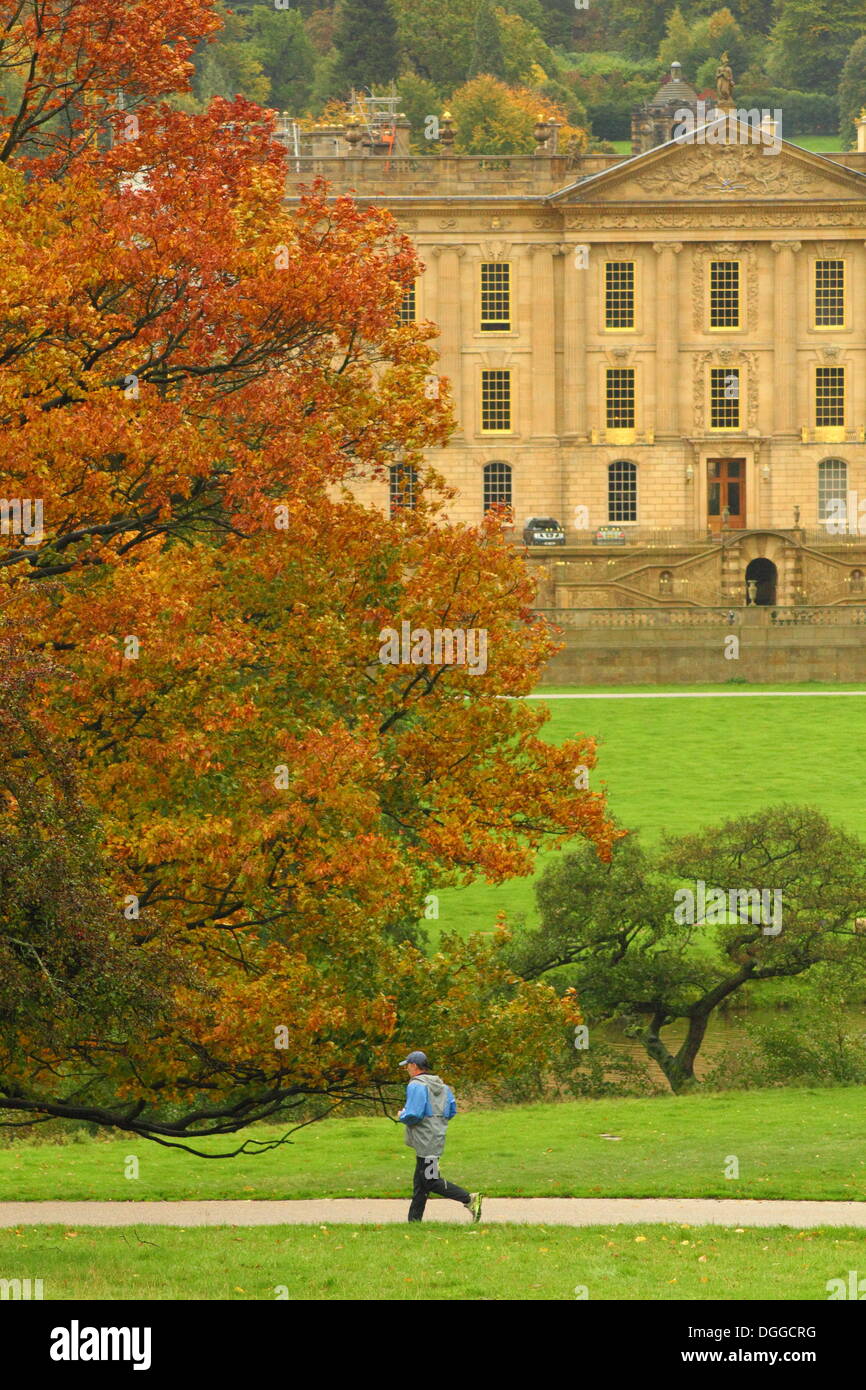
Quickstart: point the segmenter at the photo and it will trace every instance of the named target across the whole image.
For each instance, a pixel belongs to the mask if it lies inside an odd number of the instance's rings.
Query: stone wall
[[[842,683],[866,682],[866,627],[852,622],[850,626],[757,626],[718,624],[681,630],[584,628],[567,630],[558,638],[565,646],[547,665],[543,685],[612,685],[724,683],[735,679],[757,684],[819,682]],[[726,657],[726,637],[733,634],[739,639],[739,655],[735,658]]]

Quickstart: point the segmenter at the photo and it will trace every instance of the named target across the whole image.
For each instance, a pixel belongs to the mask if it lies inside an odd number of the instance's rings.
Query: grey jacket
[[[406,1125],[405,1143],[413,1148],[419,1156],[440,1156],[444,1149],[448,1121],[456,1114],[456,1102],[450,1089],[438,1075],[424,1072],[410,1081],[410,1087],[421,1084],[426,1090],[425,1115],[413,1121],[413,1113],[419,1108],[412,1104],[411,1090],[407,1094],[407,1105],[401,1115],[408,1115],[402,1122]]]

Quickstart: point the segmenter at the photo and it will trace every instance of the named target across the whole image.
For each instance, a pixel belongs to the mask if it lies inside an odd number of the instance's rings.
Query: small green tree
[[[396,77],[399,66],[399,52],[397,38],[397,22],[390,0],[340,0],[335,38],[335,45],[338,55],[338,71],[346,87],[369,88],[374,85],[387,83]]]
[[[432,115],[440,116],[443,110],[443,103],[437,88],[429,80],[412,73],[400,75],[398,86],[400,109],[409,121],[411,129],[411,147],[414,151],[427,154],[436,152],[436,140],[425,138],[425,130],[428,117]]]
[[[553,968],[561,971],[557,981],[574,987],[589,1022],[621,1017],[677,1093],[697,1085],[694,1067],[714,1010],[751,983],[800,977],[820,962],[866,962],[866,940],[855,920],[866,911],[866,853],[863,845],[810,808],[781,806],[666,842],[664,849],[650,856],[632,835],[616,843],[611,862],[603,865],[592,851],[582,849],[551,863],[536,889],[542,927],[514,938],[511,964],[526,979],[537,979]],[[686,1022],[685,1038],[675,1051],[662,1034],[678,1020]]]

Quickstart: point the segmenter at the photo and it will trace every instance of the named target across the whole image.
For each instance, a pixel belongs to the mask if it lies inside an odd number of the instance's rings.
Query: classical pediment
[[[708,202],[737,204],[746,201],[799,199],[866,202],[866,176],[784,142],[779,150],[757,144],[679,144],[671,142],[561,190],[550,198],[560,206],[606,203]]]

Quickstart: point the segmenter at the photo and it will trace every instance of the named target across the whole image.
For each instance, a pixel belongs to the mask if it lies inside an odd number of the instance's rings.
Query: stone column
[[[457,433],[463,435],[466,429],[461,374],[462,323],[461,304],[460,259],[466,253],[463,247],[441,246],[431,248],[430,255],[437,260],[436,281],[436,302],[429,315],[439,326],[440,337],[436,346],[439,353],[439,371],[449,379],[457,426]]]
[[[678,255],[682,250],[682,242],[663,242],[652,244],[657,257],[657,265],[655,287],[655,312],[656,402],[655,431],[658,436],[676,436],[680,434],[679,407],[678,353],[679,335]]]
[[[563,433],[567,436],[588,435],[586,403],[586,375],[588,368],[588,357],[586,349],[586,314],[587,278],[594,273],[593,258],[596,248],[590,248],[587,266],[579,266],[576,248],[581,242],[563,243],[560,248],[564,254],[563,293],[563,346],[564,350],[563,377]]]
[[[557,432],[555,351],[556,339],[556,315],[553,254],[557,248],[553,245],[535,243],[526,247],[531,263],[531,330],[532,436],[545,439],[553,439]]]
[[[775,397],[774,434],[791,435],[797,433],[797,377],[796,344],[797,338],[796,307],[797,303],[796,254],[802,247],[799,241],[772,242],[772,249],[776,257],[774,280],[774,387]]]

